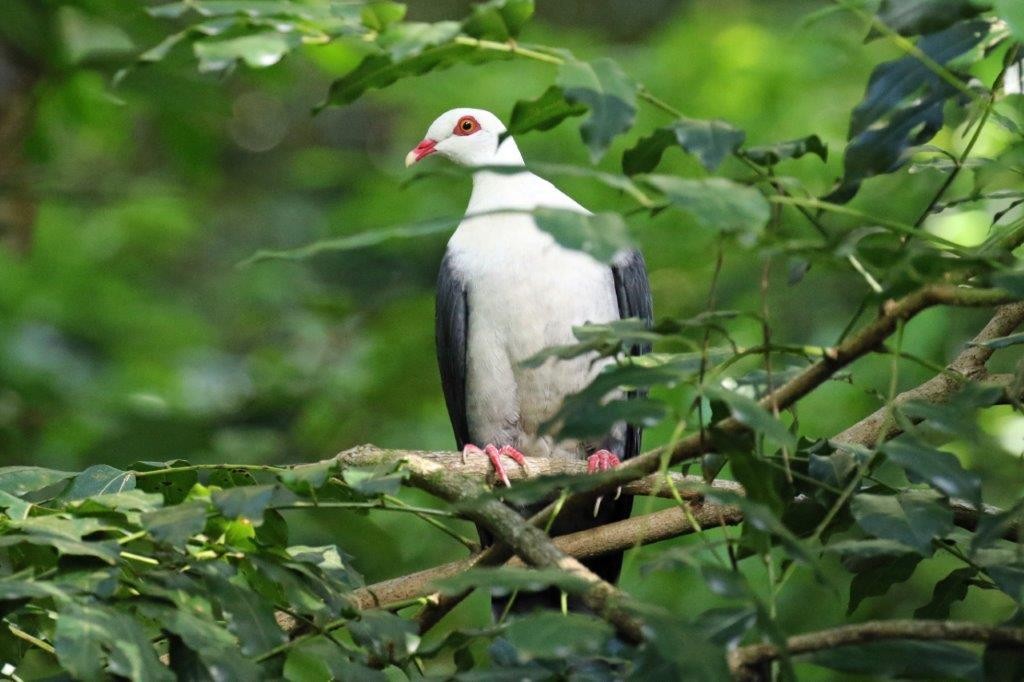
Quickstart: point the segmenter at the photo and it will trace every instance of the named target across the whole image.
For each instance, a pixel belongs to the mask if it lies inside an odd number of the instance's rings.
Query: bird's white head
[[[497,116],[485,110],[469,108],[457,108],[445,112],[431,124],[424,139],[406,156],[405,163],[407,167],[432,154],[439,154],[460,165],[472,167],[495,165],[523,165],[523,159],[513,139],[509,137],[501,138],[506,129]]]

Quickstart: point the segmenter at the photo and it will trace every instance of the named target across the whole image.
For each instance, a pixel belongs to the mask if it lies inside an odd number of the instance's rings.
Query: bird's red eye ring
[[[480,126],[477,120],[472,116],[463,116],[458,121],[452,133],[459,136],[465,136],[470,135],[480,130]]]

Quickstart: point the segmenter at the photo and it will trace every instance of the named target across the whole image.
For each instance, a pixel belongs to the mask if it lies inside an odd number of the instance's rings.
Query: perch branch
[[[1024,628],[998,627],[957,621],[899,620],[871,621],[790,637],[786,643],[786,649],[791,656],[849,645],[882,640],[946,640],[980,642],[1024,647]],[[737,648],[728,654],[729,668],[735,678],[741,680],[755,680],[760,679],[755,669],[760,664],[777,659],[780,655],[779,648],[770,644],[757,644]]]
[[[656,512],[553,538],[554,545],[566,554],[577,559],[588,559],[691,533],[696,530],[686,513],[677,506]],[[360,609],[383,608],[417,598],[430,596],[437,582],[478,565],[476,556],[452,562],[415,573],[377,583],[355,591],[352,595]],[[691,503],[691,511],[700,529],[724,525],[734,525],[742,522],[742,513],[737,507],[706,502]],[[521,560],[514,558],[509,561],[508,565],[522,565]]]
[[[630,599],[614,586],[599,577],[574,558],[561,551],[544,531],[532,525],[515,511],[498,500],[479,496],[483,488],[478,482],[428,459],[409,454],[404,459],[413,485],[446,501],[464,506],[466,516],[487,529],[528,563],[538,567],[559,569],[577,578],[587,586],[579,596],[590,609],[610,622],[625,640],[635,642],[643,641],[642,622],[630,612]]]

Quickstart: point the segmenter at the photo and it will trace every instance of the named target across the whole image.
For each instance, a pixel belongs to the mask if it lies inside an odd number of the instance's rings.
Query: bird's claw
[[[587,462],[587,469],[588,473],[602,472],[617,467],[621,462],[619,458],[608,450],[603,449],[597,451],[588,457]],[[595,500],[593,515],[597,517],[604,496],[598,496]],[[618,499],[621,493],[621,487],[616,490],[615,499]]]
[[[473,444],[467,444],[462,451],[463,462],[466,461],[467,454],[482,454],[488,458],[499,480],[507,487],[511,487],[510,481],[501,460],[502,456],[510,458],[525,470],[527,468],[525,457],[520,451],[509,445],[498,448],[492,444],[487,444],[483,450]]]

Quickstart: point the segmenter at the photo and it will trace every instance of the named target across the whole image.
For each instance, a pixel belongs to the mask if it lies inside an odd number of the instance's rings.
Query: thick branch
[[[447,501],[458,504],[465,504],[467,517],[486,528],[532,566],[559,569],[577,578],[587,585],[580,596],[588,607],[614,625],[621,636],[628,641],[639,642],[643,640],[642,623],[628,610],[629,598],[615,587],[595,574],[574,558],[561,551],[547,534],[524,519],[515,511],[496,499],[481,496],[482,489],[479,483],[427,459],[414,455],[407,455],[404,460],[413,485]]]
[[[947,371],[914,388],[900,394],[893,400],[893,404],[899,406],[911,401],[938,403],[945,402],[963,387],[964,381],[986,379],[1009,388],[1014,378],[1010,376],[988,377],[985,365],[995,350],[979,344],[1011,333],[1024,322],[1024,303],[1019,302],[999,307],[991,319],[969,344],[947,367]],[[885,406],[845,430],[832,439],[835,444],[843,443],[872,447],[880,440],[886,440],[899,434],[902,430],[893,418],[891,407]]]
[[[791,656],[849,645],[882,640],[946,640],[979,642],[1012,645],[1024,648],[1024,628],[996,627],[967,622],[915,620],[891,620],[887,621],[871,621],[792,637],[788,639],[786,648]],[[755,670],[757,665],[777,659],[780,654],[778,648],[770,644],[757,644],[734,649],[728,656],[730,670],[736,679],[755,680],[759,678]]]
[[[564,553],[577,559],[588,559],[695,532],[689,516],[680,508],[674,507],[649,514],[553,538],[553,543]],[[465,571],[477,565],[479,555],[377,583],[356,591],[352,595],[359,608],[381,608],[420,597],[429,597],[434,590],[433,585],[439,581]],[[701,528],[739,524],[742,520],[742,513],[737,507],[700,502],[690,504],[691,514]],[[520,566],[521,561],[514,558],[507,563]]]

